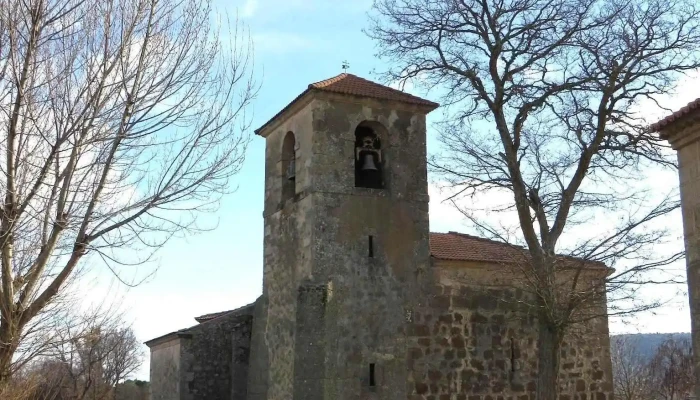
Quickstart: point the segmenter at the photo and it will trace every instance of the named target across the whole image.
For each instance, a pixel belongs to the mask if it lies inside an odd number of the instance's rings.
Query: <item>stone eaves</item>
[[[660,132],[660,137],[667,140],[671,133],[670,130],[675,125],[698,118],[700,118],[700,97],[680,109],[649,126],[649,130],[652,132]]]
[[[306,103],[314,92],[321,92],[348,95],[360,98],[367,98],[379,100],[383,100],[411,105],[421,107],[427,113],[440,106],[439,104],[384,85],[379,84],[351,74],[343,73],[334,77],[317,82],[308,85],[307,89],[295,98],[287,105],[259,128],[255,130],[255,133],[262,136],[265,130],[279,120],[297,105]]]

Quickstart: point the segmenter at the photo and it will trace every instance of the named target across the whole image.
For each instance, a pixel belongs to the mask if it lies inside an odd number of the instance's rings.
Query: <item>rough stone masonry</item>
[[[691,327],[694,362],[696,398],[700,398],[700,99],[697,99],[681,109],[652,125],[650,129],[655,132],[659,132],[662,139],[666,139],[677,152],[680,183],[680,193],[686,255],[687,279],[691,318]]]
[[[524,261],[526,250],[462,233],[429,233],[425,116],[439,105],[346,73],[312,85],[255,132],[266,140],[264,225],[263,293],[250,307],[198,317],[198,325],[148,341],[151,352],[152,400],[346,400],[354,399],[400,400],[534,400],[537,365],[535,319],[529,305],[533,302],[512,265]],[[599,316],[567,336],[561,353],[560,400],[612,400],[612,380],[605,298],[600,299]],[[597,264],[586,267],[583,281],[603,280],[609,269]]]

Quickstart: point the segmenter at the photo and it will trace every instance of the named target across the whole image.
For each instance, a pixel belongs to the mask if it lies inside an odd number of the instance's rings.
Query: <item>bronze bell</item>
[[[374,162],[374,158],[372,154],[366,154],[364,158],[364,161],[361,170],[365,171],[372,170],[376,171],[378,169],[377,168]]]
[[[295,160],[293,159],[291,160],[290,161],[286,172],[286,176],[288,180],[295,180],[295,174],[296,170],[295,165]]]

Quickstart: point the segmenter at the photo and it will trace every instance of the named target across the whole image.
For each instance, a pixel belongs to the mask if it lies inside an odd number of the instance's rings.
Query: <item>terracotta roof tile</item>
[[[525,249],[519,246],[514,246],[504,243],[456,232],[450,232],[446,233],[430,233],[430,248],[432,256],[439,259],[450,260],[474,261],[497,262],[513,262],[514,259],[522,258],[525,254]]]
[[[315,89],[323,91],[353,95],[401,102],[426,106],[435,108],[439,106],[438,104],[412,95],[359,77],[348,73],[343,73],[334,77],[318,82],[309,85],[309,89]]]
[[[296,97],[286,106],[259,128],[254,131],[257,135],[266,127],[287,110],[295,103],[308,93],[314,91],[319,91],[352,95],[356,96],[401,102],[401,103],[412,104],[428,107],[430,111],[438,107],[439,104],[365,79],[348,73],[343,73],[332,78],[309,84],[306,90]]]
[[[657,132],[667,127],[673,123],[687,116],[696,110],[700,109],[700,97],[685,106],[662,119],[654,124],[650,125],[649,129],[653,132]]]
[[[529,257],[529,253],[524,247],[512,245],[505,243],[456,232],[438,233],[430,233],[430,246],[431,256],[437,259],[447,260],[468,261],[495,263],[510,263],[526,261]],[[599,262],[588,261],[589,267],[607,268],[605,265]],[[573,261],[578,260],[582,260],[571,257],[561,256],[561,259]]]

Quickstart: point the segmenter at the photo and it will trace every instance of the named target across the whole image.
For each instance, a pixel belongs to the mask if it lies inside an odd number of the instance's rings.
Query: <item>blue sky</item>
[[[101,271],[86,289],[86,300],[115,296],[134,328],[139,339],[143,341],[195,324],[193,317],[201,314],[235,308],[253,301],[261,293],[262,277],[264,140],[254,136],[243,170],[232,182],[238,190],[224,199],[219,210],[201,220],[214,230],[189,237],[173,239],[159,254],[156,274],[140,286],[130,289],[115,283],[107,270]],[[341,61],[349,60],[351,73],[371,79],[373,70],[382,71],[387,65],[374,57],[374,43],[361,32],[367,25],[366,13],[371,8],[371,0],[332,1],[306,0],[239,0],[232,2],[221,1],[215,6],[234,15],[237,9],[241,20],[248,26],[255,45],[256,72],[262,80],[262,88],[254,107],[253,127],[258,127],[296,96],[309,84],[341,73]],[[689,329],[689,318],[685,300],[681,296],[678,301],[652,315],[642,316],[632,325],[614,326],[615,331],[685,331]],[[466,230],[459,215],[440,202],[440,193],[431,187],[431,231]],[[667,107],[677,108],[692,100],[696,94],[687,90],[662,101]],[[429,127],[428,152],[434,152],[439,148]],[[137,377],[145,380],[148,376],[148,364],[147,361]],[[430,116],[429,123],[439,120],[440,112],[436,111]],[[133,273],[143,275],[152,270],[152,265]],[[667,181],[677,184],[677,178],[671,176]]]

